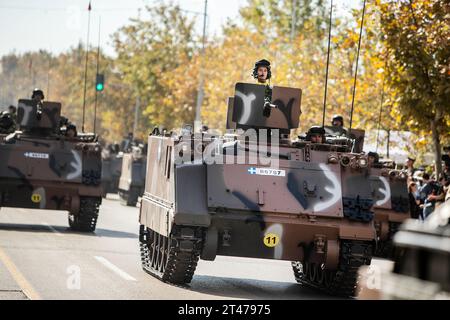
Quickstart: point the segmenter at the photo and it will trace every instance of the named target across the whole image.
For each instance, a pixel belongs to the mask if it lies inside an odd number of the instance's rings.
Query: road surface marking
[[[24,294],[31,300],[41,300],[41,298],[32,286],[19,270],[7,254],[0,248],[0,261],[2,261],[5,266],[10,273],[13,278],[19,286]]]
[[[114,272],[124,279],[130,281],[136,281],[136,279],[110,262],[105,258],[100,256],[94,256],[94,258],[106,267]]]
[[[54,233],[58,236],[60,236],[60,237],[64,235],[58,231],[46,222],[41,222],[41,224],[47,227]]]

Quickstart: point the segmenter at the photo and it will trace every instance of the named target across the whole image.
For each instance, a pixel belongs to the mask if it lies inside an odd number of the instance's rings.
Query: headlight
[[[359,157],[358,162],[359,167],[363,168],[367,167],[368,163],[368,160],[365,158],[360,158]]]
[[[328,158],[328,163],[330,163],[335,164],[339,162],[339,160],[338,156],[334,154],[330,154]]]
[[[345,167],[349,166],[351,162],[351,160],[349,156],[343,156],[340,161],[341,165]]]

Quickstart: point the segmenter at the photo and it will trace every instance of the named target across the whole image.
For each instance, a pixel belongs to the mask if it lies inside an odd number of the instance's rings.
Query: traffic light
[[[96,91],[103,91],[104,87],[104,75],[102,74],[97,74],[96,77]]]

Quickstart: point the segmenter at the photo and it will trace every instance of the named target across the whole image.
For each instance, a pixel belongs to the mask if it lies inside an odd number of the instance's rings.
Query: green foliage
[[[186,17],[178,6],[162,4],[156,7],[147,7],[147,14],[152,18],[148,20],[133,19],[130,24],[122,28],[114,34],[114,45],[118,56],[116,63],[123,76],[124,83],[133,88],[135,95],[139,95],[145,106],[144,113],[147,118],[143,125],[161,125],[169,128],[175,125],[180,125],[184,122],[192,122],[194,115],[193,102],[189,95],[185,97],[187,101],[181,109],[171,103],[174,93],[167,83],[170,79],[170,75],[178,68],[189,65],[195,51],[194,21]],[[178,69],[178,72],[182,72],[184,79],[193,76]],[[186,85],[181,81],[177,86]]]
[[[223,25],[223,35],[207,41],[205,55],[201,55],[199,36],[195,33],[194,18],[189,18],[176,4],[160,2],[146,9],[145,18],[132,19],[112,36],[116,58],[101,55],[100,73],[105,73],[106,85],[103,91],[98,93],[98,119],[97,130],[107,142],[118,141],[133,128],[136,97],[140,100],[137,137],[144,139],[156,124],[171,129],[194,121],[199,78],[203,69],[205,96],[202,107],[202,121],[211,128],[224,130],[228,97],[233,95],[235,83],[241,81],[252,82],[251,71],[255,61],[264,58],[272,61],[273,71],[272,84],[303,88],[301,131],[306,131],[310,126],[321,124],[323,103],[329,9],[329,0],[296,0],[295,25],[292,26],[293,0],[249,0],[241,10],[239,20]],[[367,3],[353,118],[355,128],[376,129],[382,105],[381,129],[411,131],[420,138],[410,144],[411,150],[420,152],[428,150],[434,132],[434,145],[439,144],[440,138],[449,143],[450,113],[450,11],[448,2],[420,0],[385,1],[375,0]],[[2,56],[2,73],[0,79],[2,104],[14,103],[19,98],[28,97],[34,87],[43,88],[47,99],[63,102],[63,113],[80,127],[82,119],[85,49],[80,45],[56,56],[44,51]],[[333,18],[326,125],[333,114],[343,114],[347,126],[349,122],[361,10],[354,10],[349,18]],[[89,57],[86,108],[86,132],[93,129],[95,90],[95,50],[90,50]]]
[[[391,1],[378,1],[377,5],[381,12],[381,27],[384,35],[383,39],[389,56],[389,84],[394,93],[393,103],[399,107],[398,121],[407,123],[410,128],[420,130],[424,133],[431,132],[434,141],[436,163],[440,165],[440,134],[448,137],[450,113],[450,5],[448,1],[413,0]]]

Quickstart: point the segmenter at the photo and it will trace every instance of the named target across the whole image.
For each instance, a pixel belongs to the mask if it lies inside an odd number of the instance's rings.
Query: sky
[[[77,44],[81,41],[86,42],[87,35],[88,15],[87,8],[90,0],[0,0],[0,56],[13,52],[20,53],[42,49],[55,53],[60,53]],[[139,8],[143,8],[147,5],[155,4],[158,0],[92,0],[90,46],[97,46],[99,33],[99,21],[101,21],[100,42],[102,48],[108,55],[114,55],[110,37],[115,31],[128,22],[129,18],[137,17]],[[239,8],[247,3],[247,0],[208,0],[208,20],[207,29],[208,35],[220,35],[222,25],[226,22],[228,18],[232,19],[238,16]],[[201,32],[203,20],[202,14],[204,7],[204,0],[173,0],[189,15],[196,18],[198,31]],[[337,15],[350,11],[350,7],[360,7],[363,1],[349,0],[335,0]]]

